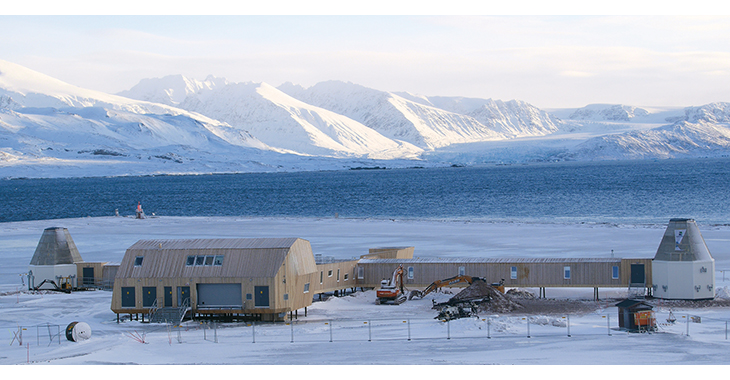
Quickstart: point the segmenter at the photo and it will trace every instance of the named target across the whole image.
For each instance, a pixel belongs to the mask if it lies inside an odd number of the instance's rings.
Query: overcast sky
[[[307,87],[326,80],[348,81],[384,91],[402,91],[431,96],[459,96],[526,101],[540,108],[579,107],[593,103],[618,103],[639,106],[688,106],[730,100],[730,17],[718,16],[341,16],[21,16],[0,14],[0,57],[78,86],[113,93],[131,88],[143,78],[180,74],[200,80],[211,74],[235,82],[264,82],[277,86],[287,81]]]

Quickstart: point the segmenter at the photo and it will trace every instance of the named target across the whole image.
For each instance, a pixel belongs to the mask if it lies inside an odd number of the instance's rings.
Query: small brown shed
[[[619,327],[631,331],[652,331],[655,329],[656,325],[653,312],[653,306],[643,301],[631,299],[627,299],[616,304],[618,308]]]

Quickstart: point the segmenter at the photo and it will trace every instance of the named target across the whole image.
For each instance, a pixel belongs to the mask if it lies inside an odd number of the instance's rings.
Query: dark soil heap
[[[449,303],[452,304],[461,302],[474,301],[478,304],[478,311],[485,312],[506,313],[522,307],[522,306],[513,301],[495,288],[483,281],[474,281],[471,285],[452,297]]]

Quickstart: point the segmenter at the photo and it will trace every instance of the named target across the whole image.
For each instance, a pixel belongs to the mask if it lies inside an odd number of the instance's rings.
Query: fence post
[[[255,321],[252,321],[252,334],[253,342],[251,343],[255,343]]]
[[[686,315],[686,336],[689,336],[689,325],[690,319],[689,315]]]
[[[725,324],[725,339],[728,340],[728,321],[726,321]]]
[[[567,318],[567,336],[570,337],[571,337],[570,328],[570,317],[568,313]]]
[[[488,339],[491,339],[490,328],[491,323],[491,319],[489,318],[487,318],[487,329]]]
[[[530,324],[528,316],[527,318],[525,318],[527,322],[527,338],[531,338],[530,333]]]
[[[447,320],[447,339],[450,340],[450,320]]]
[[[290,321],[291,331],[291,338],[290,343],[293,343],[294,341],[294,330],[293,325],[294,327],[293,321]]]
[[[607,314],[607,324],[608,336],[612,336],[610,328],[610,314]]]
[[[368,341],[371,342],[372,340],[371,325],[371,321],[369,320],[366,322],[368,325],[369,338]]]
[[[408,341],[412,340],[411,339],[411,334],[410,323],[410,319],[407,320],[408,328]]]
[[[329,324],[329,328],[330,338],[329,342],[332,342],[333,341],[332,334],[332,322],[330,319]]]
[[[214,342],[217,343],[218,343],[217,332],[217,323],[215,322],[213,322],[214,330]]]

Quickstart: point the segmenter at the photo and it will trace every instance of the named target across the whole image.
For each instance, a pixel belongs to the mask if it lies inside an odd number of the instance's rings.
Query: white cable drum
[[[66,336],[68,340],[76,342],[89,339],[91,335],[91,328],[87,323],[83,322],[71,322],[66,329]]]

